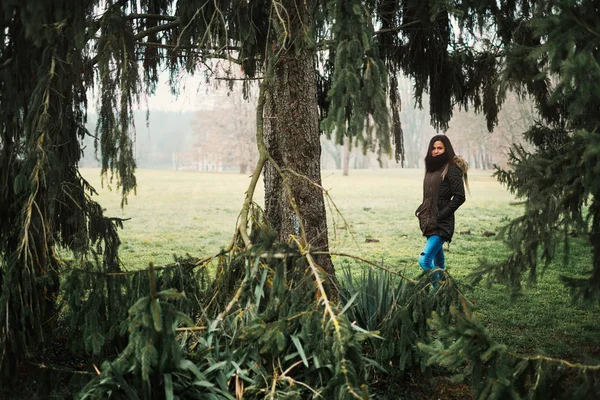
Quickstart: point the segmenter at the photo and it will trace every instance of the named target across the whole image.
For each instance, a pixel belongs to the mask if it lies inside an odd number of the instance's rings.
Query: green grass
[[[493,337],[513,350],[529,354],[538,353],[583,362],[600,363],[600,322],[597,317],[600,307],[584,308],[572,304],[569,294],[559,280],[559,274],[580,275],[590,268],[591,254],[583,240],[574,244],[572,263],[564,267],[561,255],[539,278],[536,286],[525,286],[521,294],[513,298],[505,286],[480,284],[471,288],[467,277],[483,258],[497,262],[506,256],[507,250],[497,236],[483,237],[485,231],[497,233],[508,219],[519,215],[519,207],[512,205],[515,199],[485,171],[471,171],[470,176],[471,195],[457,213],[456,235],[446,254],[449,273],[464,286],[464,292],[484,319]],[[106,215],[129,218],[122,232],[121,258],[127,268],[144,268],[150,260],[159,265],[171,262],[174,255],[189,254],[200,257],[213,255],[230,243],[250,177],[238,174],[137,170],[138,187],[137,195],[128,197],[128,205],[121,209],[119,192],[101,188],[98,169],[85,169],[81,172],[100,192],[98,200],[106,210]],[[415,277],[421,272],[416,260],[424,244],[414,212],[421,200],[423,171],[406,169],[390,170],[352,170],[349,177],[343,177],[340,171],[324,171],[323,185],[333,200],[328,213],[331,251],[356,255],[380,263],[393,270]],[[353,259],[333,257],[337,268],[348,266],[358,273],[364,265]],[[262,205],[263,191],[262,185],[257,192],[256,202]],[[378,239],[367,244],[366,239]]]
[[[188,253],[195,256],[204,256],[216,254],[221,247],[226,247],[231,240],[247,186],[250,180],[248,176],[237,174],[217,174],[152,170],[138,170],[136,174],[138,183],[137,194],[128,196],[128,204],[121,208],[121,198],[119,190],[102,188],[98,169],[82,169],[81,172],[98,191],[100,195],[96,200],[106,209],[105,215],[128,219],[121,234],[122,244],[120,254],[123,262],[127,268],[144,268],[150,260],[159,265],[173,262],[173,256]]]

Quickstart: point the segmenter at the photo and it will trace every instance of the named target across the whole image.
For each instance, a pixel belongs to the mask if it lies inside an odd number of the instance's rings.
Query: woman
[[[454,213],[465,201],[465,191],[463,181],[467,182],[467,163],[455,154],[450,141],[445,135],[436,135],[431,139],[425,159],[426,172],[423,184],[423,201],[415,213],[419,220],[421,230],[427,241],[418,261],[423,271],[430,271],[437,268],[445,269],[443,246],[444,242],[450,242],[453,236],[455,223]],[[439,277],[437,273],[433,278],[434,287],[438,285]]]

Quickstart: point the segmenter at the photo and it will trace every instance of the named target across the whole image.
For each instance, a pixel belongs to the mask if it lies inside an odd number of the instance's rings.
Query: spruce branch
[[[176,328],[176,332],[181,332],[179,333],[188,332],[205,332],[207,329],[207,327],[203,326],[195,326],[193,327],[184,327]]]
[[[289,36],[288,28],[287,28],[290,24],[289,19],[289,15],[286,8],[282,5],[280,1],[272,1],[272,8],[275,12],[283,30],[283,36],[278,39],[281,41],[280,50],[281,51],[286,48],[286,43]],[[285,13],[287,18],[282,17],[281,9]],[[287,24],[286,22],[287,19]]]
[[[204,267],[218,257],[229,251],[221,251],[213,256],[206,257],[202,259],[197,259],[184,265],[179,262],[160,266],[153,266],[153,270],[156,272],[180,268],[189,269],[193,269],[199,267]],[[70,266],[70,270],[89,275],[93,275],[107,277],[120,277],[138,275],[147,273],[147,269],[113,272],[102,272],[78,268]]]
[[[45,363],[37,363],[29,361],[31,362],[27,363],[40,369],[41,369],[53,371],[65,372],[74,375],[80,375],[93,376],[93,374],[89,372],[85,371],[76,370],[63,367]]]
[[[224,58],[227,56],[219,56],[215,51],[234,51],[238,52],[242,49],[237,46],[225,46],[219,47],[211,46],[201,47],[193,45],[182,45],[178,46],[175,44],[171,44],[156,42],[140,41],[136,41],[135,44],[141,46],[163,48],[161,49],[175,50],[179,49],[184,50],[196,50],[201,56],[206,57],[211,55],[215,58]],[[208,52],[210,51],[215,53],[204,54],[203,52]]]
[[[247,190],[243,206],[241,211],[237,229],[242,237],[246,247],[251,247],[251,242],[247,231],[249,210],[259,178],[266,162],[269,157],[268,152],[264,143],[264,125],[263,120],[266,91],[269,83],[268,77],[260,83],[259,90],[259,95],[256,113],[256,138],[259,154],[259,158],[253,172],[251,181]]]
[[[311,391],[316,398],[324,398],[321,394],[307,384],[303,382],[294,379],[287,374],[292,371],[296,366],[301,365],[304,361],[300,360],[290,366],[280,375],[277,374],[277,370],[274,368],[274,374],[272,386],[270,395],[272,400],[276,400],[276,383],[281,380],[287,381],[291,385],[297,384],[306,388]],[[278,366],[280,370],[282,369],[281,362],[278,358]]]
[[[558,2],[558,6],[563,12],[568,13],[571,18],[573,18],[577,24],[584,28],[587,32],[594,36],[595,36],[600,39],[600,33],[594,30],[587,24],[583,22],[576,16],[571,7],[566,7],[563,2]]]
[[[213,79],[217,80],[230,81],[243,81],[245,82],[252,81],[256,80],[261,81],[265,78],[263,77],[248,77],[240,78],[220,77],[216,77]]]
[[[56,75],[56,54],[54,53],[52,57],[46,85],[43,95],[43,105],[42,110],[37,119],[35,129],[39,135],[35,141],[35,147],[37,156],[35,167],[31,174],[31,181],[33,182],[34,188],[29,196],[28,200],[24,207],[25,220],[18,250],[19,257],[22,257],[27,264],[27,256],[31,251],[29,245],[30,228],[33,210],[34,206],[38,210],[41,222],[44,223],[44,216],[41,212],[36,202],[36,199],[41,188],[41,180],[43,180],[43,169],[46,163],[46,150],[44,147],[46,140],[46,136],[48,133],[48,124],[50,116],[50,108],[52,88],[51,84]],[[41,232],[45,239],[46,229],[44,225],[44,230]],[[32,275],[37,277],[37,274]]]
[[[215,14],[219,17],[221,21],[221,25],[222,29],[226,29],[227,25],[227,20],[218,4],[218,0],[213,0],[213,4],[215,8],[215,10],[214,14]]]
[[[305,257],[309,264],[310,269],[313,276],[321,297],[319,302],[323,304],[325,313],[329,318],[333,325],[334,333],[339,344],[344,344],[344,338],[341,332],[341,328],[336,314],[333,310],[330,303],[321,278],[320,273],[321,268],[316,264],[309,250],[308,246],[303,248],[302,243],[296,239],[296,243],[297,243],[302,255]],[[357,399],[363,399],[363,396],[359,395],[351,382],[348,369],[344,365],[346,359],[337,360],[342,364],[340,369],[345,379],[345,386],[351,396]]]
[[[126,16],[127,19],[152,19],[157,20],[174,21],[178,21],[178,18],[174,16],[159,14],[137,13],[131,13]]]
[[[228,303],[224,310],[218,314],[208,330],[213,331],[217,330],[218,326],[224,321],[226,315],[230,313],[234,306],[238,303],[242,296],[246,288],[247,283],[254,278],[258,269],[254,267],[250,273],[245,273],[244,277],[234,295]]]
[[[149,262],[148,270],[147,271],[149,276],[150,282],[150,297],[152,300],[156,299],[156,288],[155,275],[153,262]]]
[[[554,364],[558,364],[563,365],[567,367],[584,371],[600,371],[600,364],[596,365],[585,364],[577,363],[573,363],[566,360],[554,358],[546,356],[540,354],[533,356],[528,356],[524,355],[514,352],[510,351],[506,351],[507,354],[517,359],[529,361],[543,361]]]
[[[430,355],[429,364],[435,363],[455,369],[464,368],[470,374],[471,384],[476,397],[483,398],[491,391],[499,398],[517,393],[521,396],[528,394],[530,398],[546,397],[552,389],[552,383],[565,376],[570,376],[569,381],[573,381],[573,373],[584,381],[577,387],[571,387],[567,393],[568,397],[575,389],[587,393],[598,392],[598,373],[600,365],[587,365],[541,355],[529,356],[523,355],[507,350],[506,346],[499,344],[492,339],[476,313],[472,312],[467,302],[463,299],[461,309],[451,307],[451,313],[454,318],[454,323],[444,322],[434,312],[431,324],[439,333],[443,341],[438,341],[431,345],[419,344],[419,348]],[[555,398],[562,398],[559,393]]]
[[[174,21],[159,25],[155,26],[139,32],[133,36],[134,41],[138,41],[143,38],[159,32],[166,31],[178,27],[180,23],[178,20],[174,20]]]
[[[180,50],[188,50],[190,54],[187,55],[191,57],[193,55],[197,56],[202,60],[219,59],[228,61],[240,65],[246,60],[233,57],[229,54],[223,51],[236,51],[239,49],[234,46],[225,46],[219,49],[211,48],[204,49],[193,46],[188,46],[176,47],[176,45],[152,42],[138,41],[134,44],[145,47],[152,47],[170,50],[174,52]],[[219,78],[222,79],[235,80],[232,78]],[[166,55],[164,59],[170,59]],[[217,50],[219,51],[209,52],[212,50]],[[181,55],[179,56],[183,57],[185,56]]]
[[[202,6],[198,8],[190,20],[183,28],[181,32],[178,36],[176,44],[176,49],[178,49],[184,34],[188,29],[204,8],[208,4],[207,0]],[[211,15],[211,18],[205,29],[204,35],[203,36],[198,43],[204,43],[207,41],[211,27],[215,18],[216,12]],[[216,10],[218,10],[218,6],[215,0],[214,5]]]
[[[181,40],[184,34],[206,5],[208,2],[208,0],[205,4],[198,8],[190,20],[183,28],[181,32],[178,36],[175,47],[176,49],[180,48]],[[206,31],[208,32],[210,25],[210,23],[208,27],[207,25]],[[204,41],[205,37],[203,37]]]
[[[415,25],[418,25],[423,23],[423,21],[419,20],[414,20],[398,26],[393,27],[385,28],[380,29],[374,32],[375,35],[377,35],[396,32],[404,30],[411,27]]]

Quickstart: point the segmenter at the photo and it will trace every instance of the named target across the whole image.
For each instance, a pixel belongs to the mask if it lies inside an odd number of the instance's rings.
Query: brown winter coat
[[[444,167],[437,171],[427,172],[424,180],[423,195],[423,202],[417,209],[415,213],[418,216],[421,230],[424,236],[438,235],[444,238],[447,242],[451,241],[454,233],[455,221],[454,213],[465,201],[465,190],[463,180],[463,171],[459,166],[454,163],[448,163],[446,172]]]

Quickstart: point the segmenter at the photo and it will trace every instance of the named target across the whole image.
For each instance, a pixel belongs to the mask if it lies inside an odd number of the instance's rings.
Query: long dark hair
[[[448,158],[451,163],[453,162],[455,155],[456,155],[454,151],[451,143],[449,139],[446,135],[436,135],[431,138],[431,139],[429,143],[428,148],[426,155],[426,157],[431,155],[431,153],[433,149],[434,143],[437,141],[441,141],[444,145],[446,154],[447,152],[448,154]]]
[[[470,195],[470,190],[469,186],[467,170],[468,170],[468,165],[466,161],[460,157],[456,157],[456,155],[449,139],[446,135],[436,135],[431,138],[425,159],[427,164],[427,159],[431,158],[431,154],[435,141],[441,141],[444,145],[445,151],[448,155],[448,162],[456,165],[461,169],[464,182],[468,192]]]

